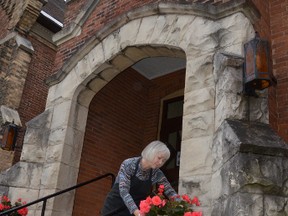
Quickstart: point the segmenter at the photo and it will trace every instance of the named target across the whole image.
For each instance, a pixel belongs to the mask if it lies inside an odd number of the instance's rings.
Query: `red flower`
[[[200,206],[200,203],[197,197],[196,196],[192,199],[194,200],[191,200],[191,204],[195,204],[196,206]]]
[[[187,195],[186,194],[182,196],[178,195],[174,196],[175,197],[170,197],[170,199],[167,198],[163,195],[164,191],[164,186],[160,185],[158,189],[158,194],[152,197],[148,196],[145,200],[140,201],[140,211],[143,213],[147,216],[163,215],[176,216],[202,216],[202,212],[195,212],[191,209],[192,205],[200,205],[200,203],[197,197],[195,197],[192,199]]]
[[[16,211],[22,216],[26,216],[28,213],[28,209],[26,208],[24,208]]]
[[[185,194],[183,196],[182,194],[182,199],[188,203],[190,203],[191,202],[189,196]]]
[[[3,196],[2,198],[2,202],[10,202],[10,200],[7,196]]]
[[[192,212],[191,216],[202,216],[202,212]]]
[[[4,209],[7,210],[11,208],[12,207],[8,205],[4,205]]]
[[[1,197],[0,198],[0,212],[2,212],[10,209],[16,207],[27,204],[25,203],[27,202],[22,202],[22,199],[20,198],[12,205],[11,201],[10,200],[7,196],[3,196]],[[27,216],[28,212],[28,208],[24,207],[26,208],[20,209],[8,215],[19,216]]]

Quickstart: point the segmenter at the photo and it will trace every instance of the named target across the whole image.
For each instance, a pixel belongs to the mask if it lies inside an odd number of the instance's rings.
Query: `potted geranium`
[[[0,197],[0,212],[3,212],[18,206],[24,205],[27,204],[20,199],[22,198],[20,198],[12,205],[11,201],[10,200],[7,196],[4,196]],[[25,206],[25,208],[20,209],[14,212],[7,214],[10,216],[26,216],[28,214],[28,210]]]
[[[199,206],[200,206],[200,203],[197,197],[195,197],[192,199],[187,195],[177,196],[170,199],[165,198],[164,193],[163,195],[164,190],[164,186],[160,185],[158,189],[158,193],[154,196],[150,197],[150,196],[140,202],[140,211],[144,213],[145,213],[146,216],[157,216],[161,215],[174,216],[202,216],[202,212],[198,211],[193,211],[192,207],[194,206],[192,205]]]

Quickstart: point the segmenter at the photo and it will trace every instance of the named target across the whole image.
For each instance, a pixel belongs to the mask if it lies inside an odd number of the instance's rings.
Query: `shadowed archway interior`
[[[82,182],[104,173],[111,172],[116,175],[120,165],[123,160],[129,157],[139,156],[144,146],[149,142],[158,138],[161,101],[163,98],[176,92],[183,95],[185,82],[185,53],[176,49],[174,55],[178,55],[182,52],[181,58],[177,58],[168,56],[169,53],[173,53],[173,49],[168,49],[164,47],[168,51],[166,56],[162,57],[146,58],[131,66],[118,74],[95,95],[90,103],[79,171],[78,182]],[[78,215],[89,214],[99,215],[104,199],[110,187],[110,179],[87,186],[76,191],[73,214],[74,216]]]

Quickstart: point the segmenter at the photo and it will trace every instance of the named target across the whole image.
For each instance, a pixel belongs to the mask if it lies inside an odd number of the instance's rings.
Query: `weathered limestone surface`
[[[213,215],[251,215],[255,216],[270,215],[287,215],[288,193],[288,146],[267,124],[254,122],[248,122],[237,120],[226,120],[221,126],[216,133],[212,144],[213,168],[213,173],[212,178],[214,190],[211,190],[212,196],[214,200],[213,205]]]

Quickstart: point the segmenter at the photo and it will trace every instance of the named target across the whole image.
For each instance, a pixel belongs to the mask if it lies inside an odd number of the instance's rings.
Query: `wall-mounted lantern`
[[[272,73],[271,67],[270,50],[268,41],[260,39],[256,32],[255,38],[245,44],[244,45],[244,58],[243,81],[243,90],[245,95],[252,96],[257,96],[255,90],[263,90],[276,83],[276,79],[274,77]]]
[[[13,151],[15,148],[17,135],[19,130],[22,126],[19,115],[17,111],[17,110],[10,108],[4,105],[1,105],[0,108],[0,148],[5,149],[3,150]]]
[[[0,139],[1,148],[5,150],[12,151],[15,149],[17,135],[18,133],[18,126],[13,122],[8,124],[4,126],[3,125],[2,132],[2,139]]]

